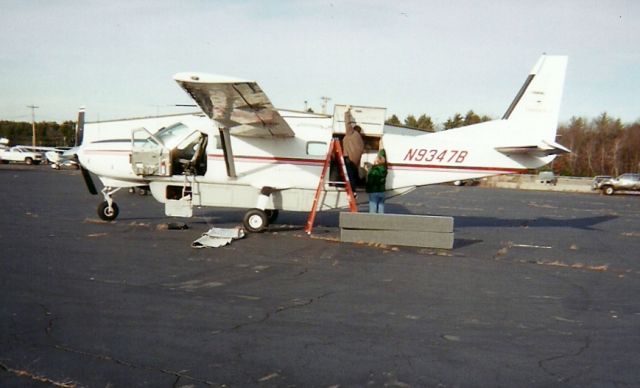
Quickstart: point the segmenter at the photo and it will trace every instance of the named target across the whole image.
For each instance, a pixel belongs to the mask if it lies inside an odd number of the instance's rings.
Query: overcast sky
[[[455,113],[471,110],[497,118],[503,114],[541,53],[569,55],[569,63],[560,120],[567,121],[572,115],[593,118],[605,111],[627,123],[640,119],[640,0],[520,0],[379,1],[375,0],[281,1],[157,1],[72,1],[0,0],[0,119],[29,121],[31,112],[26,105],[37,104],[36,120],[74,120],[78,106],[86,106],[89,121],[179,112],[172,104],[193,103],[171,78],[175,72],[198,71],[256,80],[277,107],[302,110],[305,99],[316,112],[320,111],[321,96],[331,97],[329,112],[333,103],[385,107],[389,115],[428,114],[439,124]]]

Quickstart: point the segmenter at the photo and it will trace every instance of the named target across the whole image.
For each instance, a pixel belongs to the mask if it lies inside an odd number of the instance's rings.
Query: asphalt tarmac
[[[283,213],[269,230],[215,249],[191,249],[191,242],[212,226],[239,226],[244,211],[231,209],[199,209],[196,218],[176,221],[189,224],[188,230],[167,230],[163,207],[151,197],[117,193],[120,215],[115,223],[99,222],[95,210],[100,198],[87,194],[78,171],[55,171],[46,166],[1,165],[0,176],[0,386],[157,387],[383,387],[628,387],[640,385],[640,196],[577,194],[431,185],[387,202],[387,212],[454,216],[456,244],[452,251],[338,243],[337,212],[320,213],[313,239],[302,231],[306,213]]]

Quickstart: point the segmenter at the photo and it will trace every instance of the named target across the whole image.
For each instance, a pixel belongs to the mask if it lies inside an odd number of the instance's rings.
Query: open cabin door
[[[134,174],[142,176],[170,176],[172,172],[171,163],[171,151],[165,146],[161,140],[157,138],[145,128],[140,128],[132,130],[132,143],[131,164]]]
[[[351,106],[351,117],[353,125],[359,125],[362,129],[361,133],[364,144],[364,149],[361,160],[361,164],[358,167],[358,173],[360,181],[360,186],[364,184],[366,173],[364,166],[367,163],[373,163],[378,152],[381,147],[381,140],[384,133],[384,128],[386,116],[386,108],[355,106]],[[345,117],[346,105],[335,105],[334,110],[332,130],[333,130],[333,137],[337,137],[341,139],[345,134]],[[338,179],[338,172],[335,163],[331,163],[330,178],[332,181]]]
[[[363,137],[375,137],[379,138],[383,135],[385,119],[386,119],[386,108],[351,106],[351,115],[354,122],[362,128],[362,133]],[[346,108],[346,105],[340,105],[336,104],[334,107],[333,122],[333,135],[339,134],[344,135],[345,133],[345,124],[344,120]]]
[[[184,174],[197,175],[203,175],[206,171],[206,155],[207,135],[197,130],[192,129],[181,123],[178,123],[162,129],[154,135],[144,128],[137,129],[132,131],[132,145],[131,164],[134,174],[144,176],[168,176]]]
[[[190,128],[182,123],[177,123],[152,134],[144,128],[137,129],[132,131],[132,142],[131,165],[135,174],[147,177],[154,176],[159,177],[180,176],[180,180],[172,179],[170,184],[164,186],[165,192],[161,194],[165,199],[165,212],[166,216],[187,217],[192,217],[193,195],[200,195],[199,184],[197,177],[205,175],[207,166],[206,149],[208,138],[206,134]]]

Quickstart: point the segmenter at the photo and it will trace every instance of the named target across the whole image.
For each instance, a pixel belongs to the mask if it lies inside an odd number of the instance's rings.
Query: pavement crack
[[[590,347],[591,341],[590,337],[588,336],[584,338],[584,343],[576,352],[567,354],[563,354],[555,356],[540,360],[538,364],[541,369],[550,376],[556,378],[561,382],[567,382],[578,376],[582,373],[571,376],[562,377],[558,378],[559,375],[549,370],[545,365],[546,364],[555,361],[571,357],[576,357],[580,355],[584,352]]]
[[[55,317],[51,317],[52,315],[51,311],[43,304],[42,303],[38,303],[38,304],[42,309],[45,316],[45,317],[49,317],[47,323],[47,325],[44,330],[46,335],[49,336],[53,330],[53,326],[54,322],[57,318]]]
[[[275,314],[277,314],[288,310],[305,307],[311,304],[315,301],[319,300],[327,296],[334,294],[335,292],[331,291],[307,300],[294,299],[294,303],[284,306],[279,306],[274,310],[270,312],[265,313],[261,319],[237,324],[232,327],[228,329],[224,329],[217,332],[217,333],[233,331],[234,330],[238,330],[245,327],[253,325],[257,325],[265,322],[271,318]]]
[[[230,329],[224,331],[237,330],[238,330],[244,327],[248,326],[262,323],[269,319],[271,315],[271,313],[267,312],[262,319],[255,321],[253,321],[242,323],[236,325]]]
[[[326,293],[314,298],[311,298],[304,302],[297,300],[292,304],[288,306],[282,306],[277,308],[275,312],[276,313],[278,313],[292,309],[304,307],[309,305],[316,301],[334,293],[335,292],[328,292]]]
[[[80,350],[61,345],[53,345],[54,348],[63,351],[93,358],[98,360],[110,362],[130,368],[162,373],[167,375],[174,376],[177,378],[173,386],[181,379],[183,379],[209,386],[214,386],[218,387],[222,386],[221,384],[198,378],[183,373],[183,371],[175,371],[167,369],[145,365],[138,364],[125,360],[116,358],[108,355]]]

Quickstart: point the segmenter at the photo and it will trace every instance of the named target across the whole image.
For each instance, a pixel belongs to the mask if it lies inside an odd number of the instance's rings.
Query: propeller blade
[[[88,190],[92,195],[96,195],[98,192],[88,170],[84,168],[81,164],[79,164],[81,172]]]

